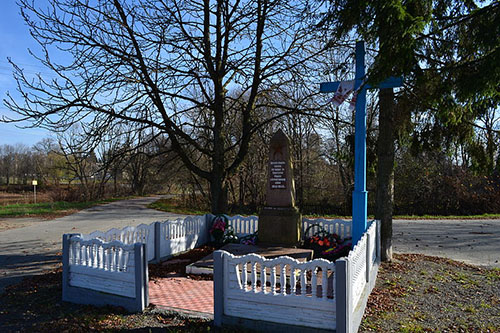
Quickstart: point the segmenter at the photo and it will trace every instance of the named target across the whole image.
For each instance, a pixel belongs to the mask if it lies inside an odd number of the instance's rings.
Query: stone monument
[[[299,244],[301,232],[301,221],[302,217],[295,204],[295,189],[293,177],[293,167],[290,155],[290,140],[281,129],[275,133],[271,139],[269,151],[269,157],[268,174],[266,196],[266,205],[261,211],[259,215],[259,243],[286,246],[295,246]]]

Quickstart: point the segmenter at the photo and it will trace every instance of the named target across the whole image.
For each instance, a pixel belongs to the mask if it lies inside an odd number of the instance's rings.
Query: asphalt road
[[[123,228],[127,226],[136,226],[143,223],[148,224],[157,221],[169,219],[175,219],[184,215],[163,212],[146,208],[149,203],[156,201],[160,197],[147,197],[118,201],[108,204],[95,206],[68,216],[48,221],[39,219],[23,219],[19,222],[26,227],[7,230],[0,232],[0,294],[7,285],[15,283],[25,276],[39,274],[54,267],[61,259],[61,253],[62,235],[66,233],[78,233],[87,234],[97,230],[106,231],[112,228]]]
[[[142,223],[148,224],[155,221],[178,218],[182,215],[157,211],[144,207],[159,197],[150,197],[119,201],[86,209],[75,214],[49,221],[37,219],[22,219],[19,224],[25,227],[0,231],[0,294],[7,285],[17,282],[23,277],[41,273],[46,270],[51,269],[62,260],[60,256],[62,235],[66,233],[90,233],[97,230],[105,231],[114,228],[122,228],[126,226],[136,226]],[[393,246],[396,253],[419,253],[450,258],[473,264],[495,267],[500,267],[500,220],[395,220],[393,228]]]
[[[500,220],[395,220],[393,224],[393,248],[395,252],[404,253],[420,253],[428,255],[444,257],[476,265],[495,267],[500,268]]]

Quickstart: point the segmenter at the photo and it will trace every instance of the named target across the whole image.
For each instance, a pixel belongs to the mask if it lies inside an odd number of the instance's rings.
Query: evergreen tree
[[[414,141],[421,147],[423,142],[430,146],[444,137],[470,138],[475,119],[489,109],[498,107],[500,72],[499,62],[500,54],[500,5],[497,0],[481,8],[475,1],[431,0],[418,1],[412,0],[404,1],[400,0],[378,1],[372,0],[356,1],[343,0],[331,2],[329,10],[322,18],[320,26],[333,29],[333,35],[340,37],[356,33],[378,50],[368,80],[374,83],[390,75],[405,75],[405,89],[396,106],[392,89],[381,89],[379,96],[379,122],[376,218],[382,220],[382,260],[392,260],[392,217],[395,140],[405,125],[402,119],[411,120],[410,113],[426,112],[430,121],[423,126],[413,128],[421,131]]]

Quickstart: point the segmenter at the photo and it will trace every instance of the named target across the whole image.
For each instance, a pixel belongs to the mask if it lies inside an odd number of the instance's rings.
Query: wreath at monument
[[[230,224],[229,226],[229,221],[226,215],[223,214],[215,216],[215,217],[212,223],[212,227],[209,231],[211,235],[216,246],[221,246],[225,244],[232,243],[239,243],[249,245],[255,245],[258,239],[257,232],[240,238],[235,234],[234,229]]]
[[[305,238],[303,247],[314,251],[314,258],[322,258],[333,261],[348,254],[352,247],[351,237],[342,239],[335,233],[330,233],[318,224],[311,224],[306,230],[304,234],[308,235],[310,230],[314,228],[318,229],[309,237]]]
[[[223,240],[224,236],[227,232],[229,224],[228,223],[228,218],[224,215],[218,215],[214,218],[211,229],[209,231],[216,245],[220,245],[224,244]]]

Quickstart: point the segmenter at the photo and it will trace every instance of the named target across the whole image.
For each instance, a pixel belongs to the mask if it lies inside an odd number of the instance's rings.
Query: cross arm
[[[335,81],[337,82],[328,82],[320,83],[320,91],[321,93],[336,92],[340,83],[340,81]]]
[[[380,89],[391,88],[399,87],[403,85],[403,78],[401,77],[389,77],[389,78],[373,86],[369,84],[364,85],[364,89],[371,89],[376,88]],[[336,81],[334,82],[328,82],[320,83],[320,93],[336,92],[338,87],[339,86],[341,81]]]
[[[366,85],[366,89],[378,88],[379,89],[394,88],[399,87],[403,85],[403,78],[401,77],[390,77],[385,80],[372,87],[372,86],[368,84]]]

